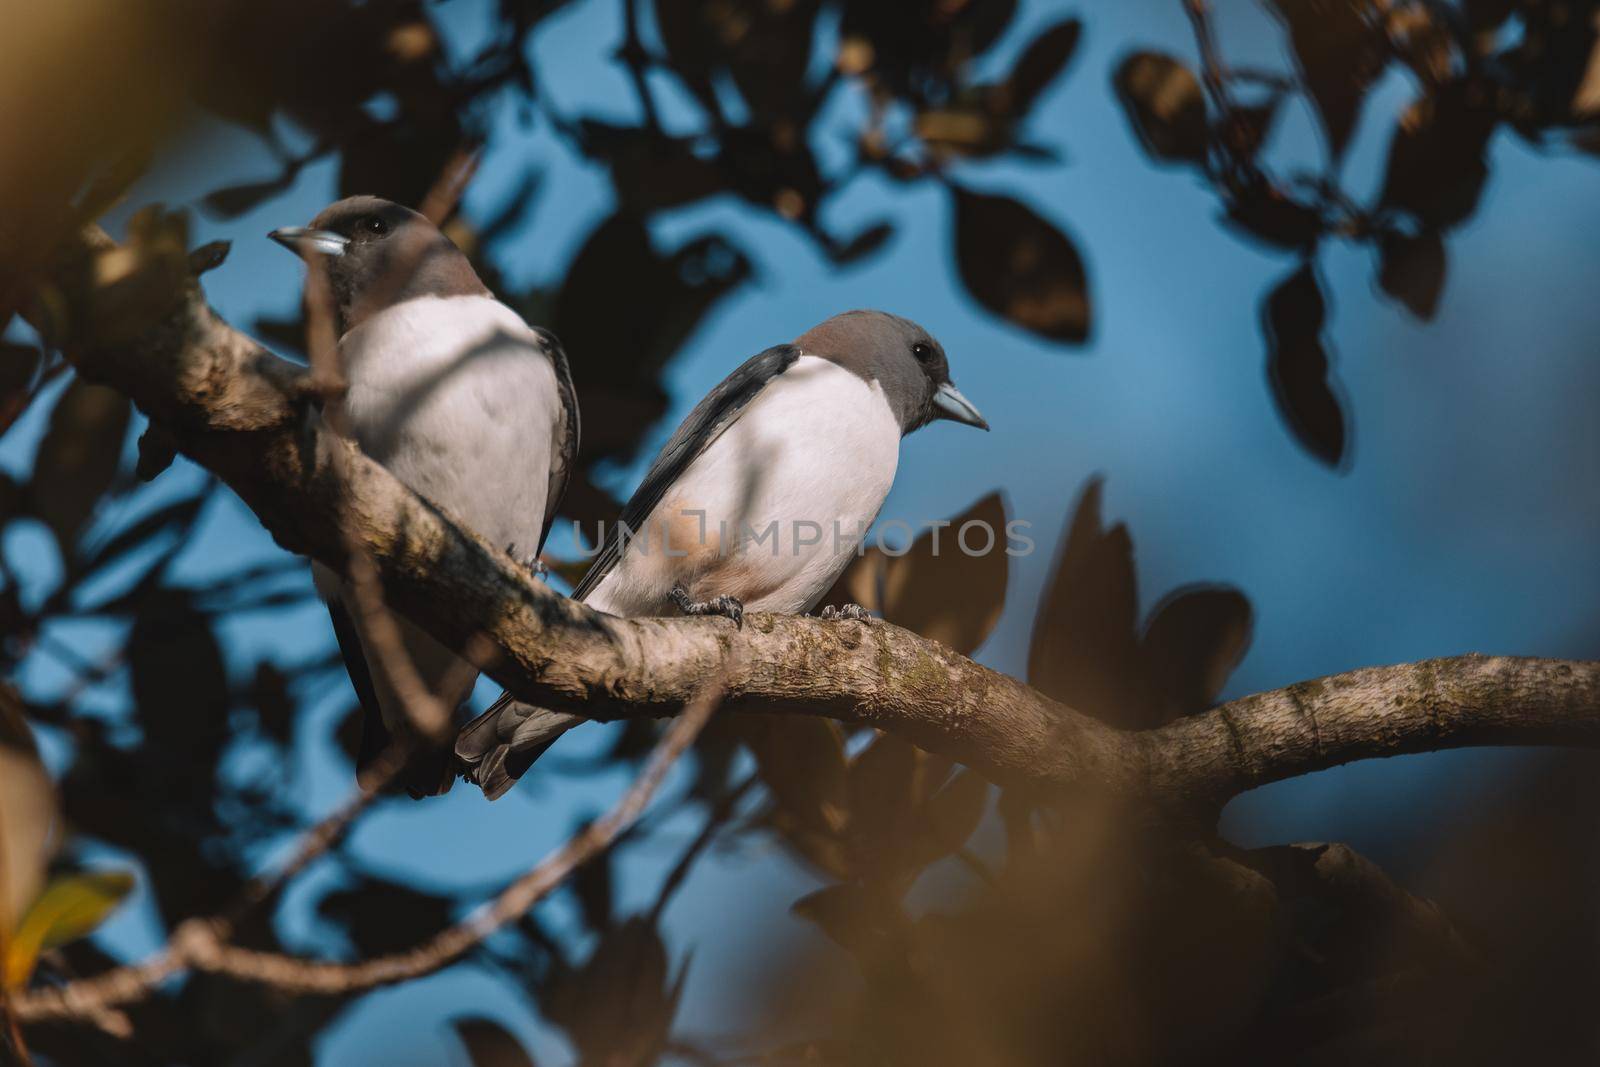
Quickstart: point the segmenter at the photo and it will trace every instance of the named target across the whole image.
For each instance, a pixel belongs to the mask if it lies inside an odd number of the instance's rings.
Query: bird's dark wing
[[[598,555],[572,595],[580,601],[615,567],[620,558],[623,527],[638,532],[654,508],[691,463],[725,431],[759,392],[800,357],[800,350],[790,343],[767,349],[743,363],[696,405],[657,455],[637,490],[624,507],[618,523],[613,524]]]
[[[565,434],[559,456],[554,457],[549,477],[545,513],[536,552],[541,552],[565,494],[575,464],[580,442],[580,416],[576,394],[572,381],[568,359],[558,338],[548,330],[535,328],[554,366],[559,394],[565,417]]]
[[[391,738],[382,716],[372,677],[354,621],[342,603],[337,600],[327,600],[326,604],[331,618],[341,655],[363,711],[362,733],[357,758],[358,777],[390,744]]]

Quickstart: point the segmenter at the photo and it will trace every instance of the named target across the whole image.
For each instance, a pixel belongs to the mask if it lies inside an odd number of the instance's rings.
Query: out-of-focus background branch
[[[1595,659],[1594,333],[1593,166],[1600,95],[1593,2],[1151,1],[1088,8],[1031,0],[888,5],[850,0],[482,0],[105,5],[69,1],[7,11],[0,39],[0,633],[17,704],[0,751],[0,914],[7,989],[56,985],[153,952],[184,919],[222,912],[349,791],[352,699],[304,572],[206,472],[174,454],[121,394],[75,376],[59,352],[73,303],[44,282],[63,243],[92,220],[163,265],[97,326],[109,346],[137,337],[198,267],[220,312],[293,359],[304,349],[298,268],[259,235],[353,191],[417,203],[463,149],[483,160],[448,228],[498,294],[562,337],[573,358],[587,432],[568,517],[606,518],[677,417],[736,361],[848,305],[880,304],[932,327],[998,432],[975,442],[931,430],[910,439],[885,518],[918,527],[904,556],[870,552],[838,591],[1111,727],[1206,734],[1221,700],[1363,666],[1486,650]],[[1245,793],[1224,810],[1219,833],[1174,834],[1102,795],[1046,803],[886,735],[805,716],[716,721],[665,785],[667,801],[545,903],[436,976],[365,996],[287,997],[198,973],[93,1026],[29,1026],[24,1037],[42,1063],[768,1062],[1571,1061],[1593,1050],[1596,941],[1593,766],[1580,754],[1460,753],[1356,764]],[[238,923],[232,944],[262,952],[362,960],[404,949],[459,918],[612,803],[655,738],[652,724],[579,729],[506,801],[377,802],[353,831]],[[922,522],[1026,519],[1031,555],[936,553]],[[560,574],[581,569],[580,542],[563,529],[550,544]],[[1314,756],[1337,724],[1306,716],[1294,737]],[[55,793],[62,815],[46,837],[27,797]]]

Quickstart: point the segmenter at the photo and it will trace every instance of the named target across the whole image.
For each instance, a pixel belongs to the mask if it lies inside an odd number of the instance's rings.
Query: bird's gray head
[[[338,330],[341,334],[385,308],[419,296],[479,295],[488,292],[463,253],[428,218],[397,203],[370,196],[355,196],[335,202],[316,216],[309,226],[278,229],[268,235],[306,260],[310,269],[325,271],[333,300]]]
[[[989,430],[988,424],[974,406],[952,385],[946,354],[938,341],[918,324],[898,316],[875,310],[856,310],[832,317],[798,337],[795,343],[803,352],[833,361],[865,379],[879,383],[905,434],[941,418]]]

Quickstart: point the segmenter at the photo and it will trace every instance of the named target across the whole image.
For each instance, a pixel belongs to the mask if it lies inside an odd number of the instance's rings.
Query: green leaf
[[[6,948],[4,963],[4,985],[6,989],[18,989],[27,981],[40,953],[83,937],[97,928],[131,891],[136,881],[128,872],[90,872],[58,878],[49,885],[28,910]]]

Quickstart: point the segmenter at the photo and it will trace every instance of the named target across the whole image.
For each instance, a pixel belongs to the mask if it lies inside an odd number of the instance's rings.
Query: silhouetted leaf
[[[1199,82],[1186,66],[1169,56],[1151,52],[1138,52],[1124,59],[1114,76],[1113,83],[1131,124],[1147,152],[1158,161],[1203,164],[1206,158],[1209,135],[1204,97]]]
[[[189,252],[189,265],[192,272],[198,276],[220,267],[227,257],[231,248],[231,242],[224,240],[217,240],[205,244]]]
[[[1153,719],[1146,725],[1155,726],[1180,716],[1202,711],[1211,705],[1250,644],[1253,616],[1249,600],[1236,589],[1220,586],[1188,586],[1170,593],[1153,610],[1142,640],[1144,658],[1153,693]]]
[[[157,423],[149,422],[137,440],[136,477],[145,482],[151,481],[170,466],[176,460],[178,449],[176,440]]]
[[[40,953],[83,937],[97,928],[134,887],[134,878],[126,872],[88,872],[55,879],[26,911],[12,936],[5,940],[3,976],[4,989],[18,989],[28,980]]]
[[[209,749],[215,755],[228,731],[226,722],[230,693],[223,656],[208,617],[196,608],[187,590],[161,587],[146,595],[127,642],[135,713],[153,744],[170,746],[169,751],[189,753],[186,770],[197,777],[191,784],[203,790],[209,788],[212,767],[200,755]]]
[[[1427,228],[1445,229],[1470,217],[1476,207],[1489,174],[1484,154],[1498,118],[1480,89],[1456,82],[1412,104],[1396,126],[1389,148],[1381,200],[1383,206],[1409,211]]]
[[[859,955],[873,955],[881,943],[903,925],[903,918],[891,901],[886,901],[882,894],[853,883],[845,883],[824,888],[801,898],[790,907],[792,913],[816,924],[836,944]]]
[[[266,201],[283,193],[292,185],[298,170],[287,169],[280,176],[266,181],[240,184],[216,190],[202,198],[202,205],[208,213],[223,219],[231,219],[249,212]]]
[[[1246,159],[1253,159],[1267,140],[1276,117],[1282,96],[1274,95],[1265,103],[1254,106],[1235,106],[1218,120],[1215,136],[1234,156]]]
[[[38,757],[32,732],[23,716],[20,701],[9,685],[0,684],[0,949],[8,950],[11,935],[42,887],[56,815],[55,791]]]
[[[1040,94],[1056,79],[1067,64],[1076,48],[1082,32],[1082,22],[1075,18],[1067,18],[1052,25],[1035,37],[1017,61],[1005,83],[1010,98],[1011,112],[1019,116],[1030,110]]]
[[[612,851],[606,851],[580,866],[572,877],[571,884],[574,892],[578,899],[585,922],[589,929],[598,932],[603,931],[612,925],[614,897]]]
[[[1470,25],[1474,31],[1491,29],[1503,23],[1517,7],[1517,0],[1463,0],[1462,6],[1467,14]]]
[[[1008,197],[983,195],[952,185],[956,205],[955,230],[957,265],[964,285],[985,308],[1032,332],[1056,341],[1081,344],[1089,335],[1091,319],[1085,266],[1071,241],[1049,222],[1024,205]]]
[[[888,734],[881,734],[850,763],[848,775],[849,817],[848,831],[853,866],[864,877],[886,877],[895,874],[909,858],[914,779],[917,766],[917,750],[907,742]]]
[[[125,397],[108,387],[90,384],[75,378],[60,397],[37,455],[29,491],[31,511],[51,527],[64,556],[70,556],[79,533],[88,522],[117,472],[130,418],[130,405]]]
[[[1450,76],[1458,61],[1454,29],[1439,12],[1419,3],[1391,12],[1386,21],[1386,31],[1391,47],[1424,85],[1440,85]]]
[[[1328,138],[1332,156],[1341,156],[1355,126],[1366,91],[1381,73],[1388,56],[1388,43],[1382,23],[1383,14],[1375,0],[1270,0],[1270,5],[1288,25],[1293,52]]]
[[[634,917],[606,932],[583,967],[560,977],[539,1005],[545,1017],[565,1031],[584,1063],[609,1064],[618,1067],[644,1067],[657,1061],[669,1033],[681,993],[686,967],[669,980],[667,951],[655,927],[644,918]]]
[[[815,832],[829,833],[840,829],[847,809],[846,781],[847,771],[842,734],[836,721],[820,717],[799,715],[765,718],[753,724],[747,740],[755,756],[761,776],[780,806],[803,826]]]
[[[856,262],[871,255],[883,247],[893,234],[893,226],[887,222],[879,222],[865,228],[854,237],[843,243],[829,248],[829,257],[835,264],[844,265]]]
[[[1315,244],[1324,229],[1323,217],[1320,212],[1265,182],[1236,191],[1228,202],[1225,220],[1249,234],[1276,247],[1288,249],[1307,249]]]
[[[1271,291],[1264,305],[1263,325],[1268,347],[1268,375],[1280,413],[1300,442],[1319,460],[1335,467],[1344,456],[1347,438],[1344,413],[1320,335],[1325,315],[1324,301],[1313,267],[1308,261]]]
[[[449,925],[452,917],[453,903],[450,898],[384,879],[368,877],[360,880],[355,886],[330,893],[317,903],[316,911],[319,916],[343,928],[361,956],[371,956],[401,951],[414,945]]]
[[[949,526],[926,530],[901,557],[889,557],[874,545],[866,554],[883,554],[882,602],[878,607],[886,619],[969,656],[979,648],[997,623],[1005,603],[1008,574],[1005,504],[1000,492],[992,492],[949,521]]]
[[[479,1017],[464,1017],[452,1020],[452,1024],[467,1051],[473,1067],[535,1067],[535,1062],[514,1035],[493,1020]]]
[[[1380,262],[1379,283],[1384,292],[1401,301],[1408,310],[1420,319],[1429,320],[1434,316],[1443,287],[1446,271],[1446,254],[1441,235],[1436,231],[1425,231],[1415,237],[1393,232],[1384,234],[1380,246]]]
[[[118,531],[81,560],[83,575],[111,567],[127,555],[149,545],[167,533],[174,532],[192,523],[209,494],[203,491],[162,506]]]
[[[13,405],[19,406],[25,399],[32,379],[40,363],[40,352],[36,347],[0,341],[0,414],[13,409]]]
[[[1142,710],[1141,660],[1137,634],[1137,603],[1132,544],[1125,526],[1119,523],[1107,530],[1102,527],[1101,510],[1102,481],[1095,477],[1081,495],[1035,621],[1028,663],[1028,681],[1032,686],[1075,709],[1118,725]]]
[[[289,689],[289,680],[286,674],[273,663],[264,661],[258,664],[249,689],[249,703],[255,708],[260,728],[264,735],[282,746],[290,743],[295,707],[295,703]]]

